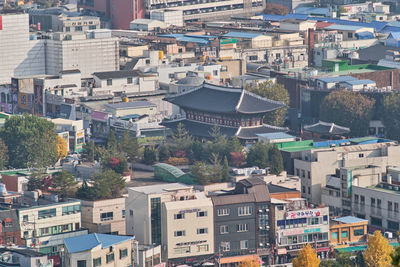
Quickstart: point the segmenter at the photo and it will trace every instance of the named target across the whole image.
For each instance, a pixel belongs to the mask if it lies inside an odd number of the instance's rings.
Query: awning
[[[237,256],[233,257],[221,258],[220,263],[223,264],[233,263],[240,262],[247,260],[255,260],[259,261],[260,260],[259,256],[255,255],[245,255],[241,256]]]
[[[317,248],[317,252],[323,252],[330,251],[330,248],[329,247],[325,247],[323,248]]]

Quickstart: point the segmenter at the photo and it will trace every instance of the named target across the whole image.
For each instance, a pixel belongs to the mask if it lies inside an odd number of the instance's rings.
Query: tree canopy
[[[293,267],[318,267],[320,263],[320,261],[316,253],[312,247],[311,248],[310,244],[306,244],[300,251],[298,257],[293,260]]]
[[[264,118],[264,122],[271,125],[276,126],[283,126],[284,124],[290,100],[288,92],[283,85],[278,83],[273,83],[271,80],[266,82],[260,83],[256,86],[250,86],[246,89],[256,94],[267,98],[273,100],[282,102],[287,106],[282,108],[268,113]]]
[[[382,120],[384,125],[386,129],[386,137],[399,141],[400,141],[400,116],[399,118],[400,110],[400,94],[396,93],[392,93],[392,94],[384,97],[383,113]]]
[[[351,128],[351,136],[365,136],[367,133],[369,122],[373,114],[373,111],[375,100],[359,93],[343,90],[331,92],[322,102],[320,108],[320,120],[327,122],[333,122],[339,125]]]
[[[51,186],[53,189],[60,197],[63,200],[68,197],[72,197],[74,194],[77,183],[76,178],[70,173],[64,170],[63,171],[56,173],[53,178],[53,182]]]
[[[66,141],[61,137],[58,134],[57,137],[57,158],[60,159],[65,158],[68,154],[68,149]]]
[[[383,237],[380,231],[375,231],[373,235],[368,237],[368,246],[364,253],[364,262],[367,267],[387,267],[391,266],[392,258],[391,259],[392,248],[389,244],[387,238]]]
[[[6,168],[8,165],[8,159],[9,161],[8,154],[8,149],[6,145],[4,143],[2,139],[0,139],[0,168],[1,170]]]
[[[37,167],[37,168],[50,166],[56,163],[58,154],[57,151],[57,136],[54,124],[46,119],[25,114],[22,116],[10,116],[6,121],[1,133],[1,137],[8,148],[9,165],[15,168]]]

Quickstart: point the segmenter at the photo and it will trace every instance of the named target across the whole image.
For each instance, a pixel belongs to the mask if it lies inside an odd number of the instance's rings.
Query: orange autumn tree
[[[364,262],[367,267],[388,267],[392,266],[391,261],[392,261],[391,254],[393,250],[388,241],[385,237],[383,237],[380,231],[375,231],[373,235],[368,237],[368,247],[364,253]]]
[[[306,244],[300,251],[298,257],[293,260],[293,267],[318,267],[320,263],[320,261],[317,256],[316,252],[314,250],[310,245],[311,244]]]
[[[57,136],[57,153],[58,159],[63,158],[65,158],[67,156],[68,152],[67,144],[65,140],[59,136]]]
[[[258,260],[256,259],[247,259],[245,260],[241,262],[240,261],[239,267],[259,267],[260,265]]]

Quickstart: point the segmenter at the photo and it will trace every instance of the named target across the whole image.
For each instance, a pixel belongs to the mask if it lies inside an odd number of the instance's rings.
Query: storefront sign
[[[277,250],[277,254],[280,255],[287,254],[287,252],[286,248],[282,248]]]
[[[203,243],[205,243],[208,241],[206,240],[200,240],[202,241],[198,241],[184,242],[178,243],[175,245],[180,246],[195,245]]]
[[[319,228],[316,228],[312,229],[306,229],[305,228],[304,233],[314,233],[319,232],[322,230]]]
[[[320,209],[310,209],[310,210],[292,211],[286,213],[286,219],[293,219],[302,218],[317,217],[321,215],[321,213]]]

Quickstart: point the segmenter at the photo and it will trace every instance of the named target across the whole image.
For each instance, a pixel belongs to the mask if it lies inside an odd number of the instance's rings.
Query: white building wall
[[[29,40],[29,14],[6,14],[2,16],[2,28],[0,32],[0,84],[5,83],[10,83],[13,76],[27,76],[43,74],[45,73],[44,64],[44,40]]]

